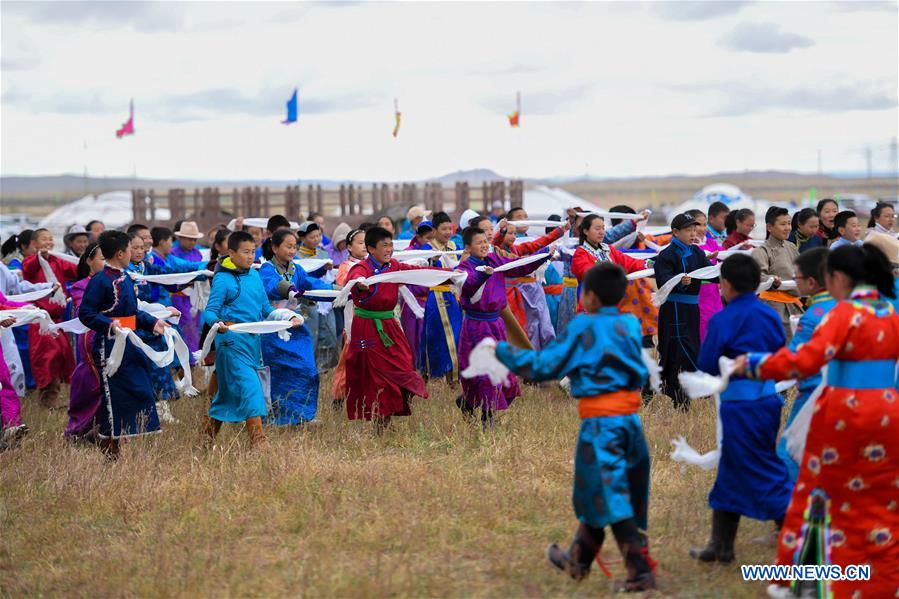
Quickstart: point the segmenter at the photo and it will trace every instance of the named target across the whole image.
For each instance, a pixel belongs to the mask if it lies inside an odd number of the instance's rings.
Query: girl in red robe
[[[75,365],[74,358],[68,336],[63,334],[54,335],[40,334],[39,325],[33,324],[29,326],[29,350],[32,372],[37,386],[40,391],[40,401],[46,408],[55,409],[65,405],[59,394],[61,382],[69,383]],[[46,229],[37,229],[33,236],[38,252],[26,258],[23,263],[22,270],[24,279],[33,283],[50,282],[59,284],[60,288],[49,297],[33,302],[36,306],[47,311],[55,322],[60,322],[64,317],[68,295],[66,284],[77,280],[77,264],[66,261],[50,254],[54,246],[53,235]]]
[[[779,538],[777,561],[779,565],[821,564],[845,566],[856,564],[870,564],[870,581],[821,581],[817,596],[848,597],[899,597],[899,436],[899,405],[895,371],[899,352],[899,321],[889,300],[895,294],[891,264],[878,249],[867,246],[839,248],[828,256],[826,284],[831,295],[840,301],[822,320],[809,341],[792,352],[786,347],[774,354],[749,354],[738,361],[738,372],[745,368],[747,377],[772,380],[809,377],[827,366],[823,392],[816,401],[806,440],[800,470]],[[787,587],[773,586],[768,594],[790,596]]]

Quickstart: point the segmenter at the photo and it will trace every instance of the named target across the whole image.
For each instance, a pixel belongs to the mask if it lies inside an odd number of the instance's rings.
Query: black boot
[[[690,548],[690,556],[704,562],[711,562],[715,561],[725,563],[731,562],[735,559],[734,544],[740,518],[739,514],[722,510],[713,510],[712,519],[712,530],[711,539],[705,548]]]
[[[589,575],[590,568],[593,561],[599,553],[604,539],[604,533],[602,529],[589,527],[581,522],[569,550],[564,552],[555,542],[547,548],[547,559],[556,568],[567,573],[576,581],[581,581]]]
[[[656,563],[649,555],[648,538],[645,533],[641,533],[633,519],[626,519],[612,525],[612,530],[622,556],[627,572],[626,580],[615,585],[618,592],[640,592],[655,589],[656,585],[654,574]]]
[[[468,406],[463,395],[458,395],[455,401],[457,406],[461,411],[466,419],[472,419],[474,416],[474,410],[472,407]]]

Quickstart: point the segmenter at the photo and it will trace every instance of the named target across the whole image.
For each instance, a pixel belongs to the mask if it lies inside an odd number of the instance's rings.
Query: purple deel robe
[[[69,419],[65,432],[66,437],[76,437],[89,432],[93,425],[93,421],[102,400],[99,372],[94,362],[91,350],[95,333],[92,329],[86,333],[75,336],[81,359],[76,365],[71,377],[70,396],[70,402],[68,412]],[[77,317],[82,300],[90,277],[86,277],[74,283],[69,290],[73,304],[73,316]]]
[[[189,297],[179,294],[172,294],[171,299],[172,305],[182,313],[179,322],[180,333],[192,356],[200,347],[199,341],[200,335],[200,312],[191,316],[191,301]],[[180,259],[191,262],[202,262],[202,253],[196,247],[189,251],[185,251],[179,246],[173,246],[171,253]]]
[[[502,342],[507,339],[505,326],[500,313],[507,304],[505,277],[514,278],[528,276],[542,265],[544,261],[539,261],[507,271],[490,275],[475,270],[477,266],[487,265],[494,268],[517,259],[501,257],[492,252],[483,260],[471,257],[460,263],[456,269],[467,273],[468,277],[463,286],[460,302],[463,312],[462,330],[459,343],[459,363],[460,371],[468,368],[470,352],[482,339],[490,337]],[[461,381],[464,400],[469,407],[503,411],[521,393],[517,378],[511,372],[506,385],[492,385],[487,375]],[[486,280],[486,284],[481,297],[477,303],[472,303],[471,298]]]
[[[723,305],[718,284],[706,281],[702,281],[699,294],[700,326],[700,338],[703,342],[706,336],[709,322],[712,316],[723,309]],[[724,249],[715,239],[710,233],[707,233],[705,243],[699,246],[700,248],[711,252],[720,251]],[[714,264],[718,261],[713,259],[709,261]]]

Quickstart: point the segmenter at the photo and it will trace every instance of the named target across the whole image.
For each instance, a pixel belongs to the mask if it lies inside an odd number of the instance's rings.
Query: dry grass
[[[183,400],[173,407],[181,423],[168,426],[164,434],[127,444],[119,463],[107,464],[93,448],[72,446],[63,441],[64,414],[44,412],[30,396],[23,412],[33,431],[20,449],[0,454],[0,596],[62,595],[137,596],[557,596],[610,594],[608,581],[597,568],[580,586],[551,570],[543,560],[547,542],[568,543],[576,524],[570,502],[573,449],[578,423],[575,405],[557,387],[530,388],[491,432],[463,422],[452,401],[453,393],[443,383],[431,382],[432,398],[415,402],[414,416],[396,421],[387,435],[376,437],[370,425],[349,421],[326,405],[320,407],[321,426],[303,431],[272,430],[270,450],[253,454],[238,427],[226,427],[220,439],[224,449],[206,453],[196,446],[203,400]],[[714,443],[714,414],[708,402],[697,403],[688,415],[673,412],[668,401],[659,398],[642,414],[653,458],[650,535],[654,557],[660,561],[660,595],[684,597],[759,597],[763,584],[742,582],[738,566],[701,566],[687,557],[687,546],[706,541],[710,514],[705,500],[715,474],[685,469],[670,460],[670,438],[682,433],[701,450]],[[752,540],[771,531],[771,524],[744,520],[736,549],[741,563],[769,563],[774,548]],[[610,541],[602,553],[618,578],[624,572]]]

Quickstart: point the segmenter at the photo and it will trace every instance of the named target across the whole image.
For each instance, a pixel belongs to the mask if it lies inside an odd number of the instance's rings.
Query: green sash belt
[[[382,321],[394,318],[394,310],[378,311],[369,310],[355,306],[354,312],[356,316],[375,321],[376,329],[385,348],[391,347],[394,343],[384,330]]]

